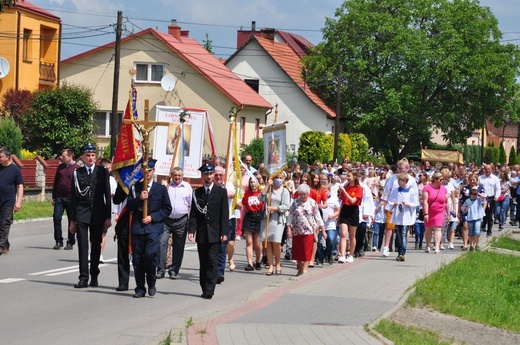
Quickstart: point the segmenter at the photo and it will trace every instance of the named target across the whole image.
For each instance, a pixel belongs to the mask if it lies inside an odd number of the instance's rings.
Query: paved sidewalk
[[[284,275],[297,273],[282,262],[284,274],[267,287],[251,295],[247,302],[233,310],[215,315],[204,323],[198,323],[188,329],[188,344],[327,344],[381,344],[385,342],[365,332],[365,326],[395,311],[404,301],[403,297],[416,281],[454,259],[463,253],[460,248],[461,240],[455,240],[455,250],[443,250],[440,254],[426,253],[422,250],[408,249],[405,262],[396,262],[394,253],[384,259],[380,253],[369,253],[352,264],[339,264],[311,269],[308,275],[297,277]],[[506,226],[504,231],[498,233],[498,226],[494,225],[493,236],[500,236],[511,231],[513,226]],[[483,249],[489,241],[484,233],[480,241]],[[413,248],[413,235],[408,247]]]

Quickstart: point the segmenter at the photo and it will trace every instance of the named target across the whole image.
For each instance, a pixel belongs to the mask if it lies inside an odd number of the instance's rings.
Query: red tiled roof
[[[226,95],[238,106],[251,106],[271,109],[273,106],[257,93],[249,86],[232,72],[221,62],[207,51],[198,42],[191,38],[182,36],[179,40],[169,34],[159,32],[159,31],[149,28],[129,36],[122,39],[122,45],[127,41],[149,34],[152,34],[173,50],[175,53]],[[72,57],[62,61],[62,63],[68,63],[77,59],[114,46],[115,42],[112,42]]]
[[[23,0],[19,0],[21,1],[16,2],[14,8],[16,8],[30,12],[47,18],[56,21],[61,21],[61,19],[55,15],[33,4],[28,1]]]
[[[303,80],[301,76],[301,69],[302,65],[299,57],[288,44],[276,42],[271,40],[259,37],[253,37],[265,50],[288,76],[293,80],[306,95],[309,99],[324,111],[331,117],[335,117],[336,115],[334,111],[324,103],[324,102],[316,93],[315,94]]]
[[[506,124],[505,126],[495,127],[490,121],[486,121],[486,127],[488,131],[490,137],[493,136],[503,138],[501,137],[510,138],[517,138],[518,136],[518,125],[515,123]]]

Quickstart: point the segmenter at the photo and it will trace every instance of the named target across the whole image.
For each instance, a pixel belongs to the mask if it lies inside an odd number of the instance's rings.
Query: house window
[[[246,124],[246,119],[245,117],[241,117],[240,120],[240,132],[241,130],[240,139],[240,144],[244,145],[246,144],[245,142],[246,132],[245,128]]]
[[[260,119],[255,119],[255,137],[257,140],[260,136]]]
[[[259,80],[257,79],[244,79],[245,83],[248,85],[257,93],[259,92]]]
[[[94,120],[96,127],[94,131],[94,135],[101,137],[108,137],[110,136],[111,124],[111,114],[110,110],[105,112],[96,112],[94,116]],[[120,124],[122,121],[122,113],[118,113],[118,120]]]
[[[26,29],[24,29],[23,34],[23,60],[30,60],[32,47],[31,38],[32,30]]]
[[[138,82],[160,82],[163,76],[163,65],[157,64],[144,64],[138,63],[135,65],[137,73],[135,79]]]

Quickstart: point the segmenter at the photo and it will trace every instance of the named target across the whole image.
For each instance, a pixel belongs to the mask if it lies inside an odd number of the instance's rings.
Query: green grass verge
[[[41,202],[31,201],[26,202],[22,202],[21,208],[19,212],[14,212],[14,220],[23,220],[28,219],[41,218],[52,217],[53,213],[53,204],[49,201]]]
[[[392,321],[385,319],[383,319],[377,323],[374,329],[389,340],[393,341],[397,345],[414,345],[418,344],[427,345],[449,345],[450,343],[441,341],[438,333],[413,327],[404,326]]]
[[[520,257],[485,251],[469,253],[460,257],[427,277],[415,283],[415,290],[409,297],[407,303],[411,306],[427,306],[443,313],[450,314],[472,321],[520,333]]]
[[[498,238],[493,238],[492,247],[506,249],[516,251],[520,251],[520,241],[512,239],[511,237],[500,237]]]

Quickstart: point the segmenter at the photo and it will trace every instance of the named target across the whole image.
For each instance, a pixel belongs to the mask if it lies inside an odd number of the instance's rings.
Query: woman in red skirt
[[[307,273],[312,254],[313,245],[318,228],[322,231],[323,237],[327,239],[323,221],[320,215],[318,205],[313,199],[309,197],[310,192],[310,188],[307,184],[302,184],[297,188],[298,197],[289,209],[289,215],[287,223],[287,233],[288,237],[292,237],[292,251],[293,259],[297,261],[297,276]]]

